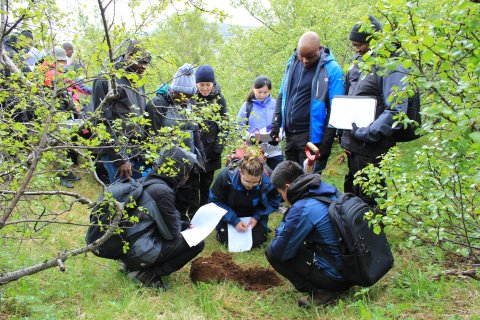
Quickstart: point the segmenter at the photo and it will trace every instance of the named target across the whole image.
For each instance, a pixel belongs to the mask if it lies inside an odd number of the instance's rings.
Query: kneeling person
[[[189,222],[182,222],[179,211],[175,208],[175,190],[187,181],[190,172],[195,164],[195,156],[178,147],[173,147],[165,151],[146,177],[143,183],[144,189],[153,198],[158,209],[157,214],[161,214],[169,231],[173,236],[173,240],[165,240],[160,233],[160,218],[155,216],[155,212],[140,215],[140,221],[127,231],[130,248],[122,260],[129,272],[129,277],[147,286],[165,289],[161,277],[166,276],[180,269],[199,254],[204,248],[204,241],[191,248],[184,239],[180,232],[190,227]],[[149,226],[142,230],[138,230],[143,226]],[[146,221],[143,220],[154,220],[150,224]]]
[[[340,272],[342,265],[338,243],[338,237],[328,213],[328,205],[312,197],[321,196],[335,198],[336,188],[321,181],[320,174],[305,174],[300,165],[292,161],[285,161],[277,166],[271,177],[271,182],[281,194],[283,199],[291,204],[291,208],[286,212],[280,225],[276,230],[276,236],[266,249],[265,253],[269,262],[275,270],[289,280],[297,290],[309,294],[298,300],[299,305],[304,307],[311,304],[320,305],[329,304],[336,300],[338,294],[352,286],[346,281]]]
[[[214,203],[227,211],[217,227],[217,238],[220,242],[228,245],[228,224],[234,226],[240,233],[252,228],[253,248],[258,247],[267,240],[268,225],[268,215],[277,210],[281,201],[281,197],[270,182],[270,178],[264,169],[264,165],[261,156],[253,150],[248,150],[242,160],[234,167],[230,166],[223,169],[217,176],[210,189],[209,201]],[[241,217],[251,217],[248,223],[241,222]]]

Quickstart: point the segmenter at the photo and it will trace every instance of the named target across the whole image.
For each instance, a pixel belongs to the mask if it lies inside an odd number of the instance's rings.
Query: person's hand
[[[355,134],[358,130],[359,128],[354,121],[352,124],[352,135],[355,136]]]
[[[125,178],[125,179],[129,179],[132,175],[132,167],[130,162],[128,161],[125,162],[117,167],[117,174],[121,180],[122,179]]]
[[[269,144],[274,146],[278,145],[279,141],[279,135],[280,131],[279,127],[273,126],[272,127],[270,131],[270,136],[272,139],[273,140],[268,142]]]
[[[247,226],[247,227],[250,226],[251,226],[252,230],[255,227],[258,221],[255,218],[251,217]]]
[[[236,230],[240,232],[244,232],[248,229],[248,225],[247,225],[242,221],[240,221],[235,227]]]

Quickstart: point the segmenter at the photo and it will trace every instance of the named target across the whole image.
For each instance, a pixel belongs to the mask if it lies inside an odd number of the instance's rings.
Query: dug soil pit
[[[220,252],[214,252],[208,257],[200,257],[194,260],[192,263],[190,271],[190,277],[194,283],[201,282],[210,282],[215,281],[219,282],[226,281],[234,281],[245,288],[246,290],[255,291],[263,291],[269,288],[282,285],[282,281],[277,275],[274,270],[260,267],[255,267],[244,269],[232,261],[232,256],[228,254]]]

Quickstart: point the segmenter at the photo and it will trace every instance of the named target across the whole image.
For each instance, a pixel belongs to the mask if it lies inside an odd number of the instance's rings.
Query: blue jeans
[[[267,158],[266,162],[269,168],[273,171],[276,167],[279,164],[284,161],[283,155],[277,155],[279,156],[270,157],[272,158]]]
[[[112,161],[112,159],[110,155],[106,154],[100,156],[100,160],[102,161],[105,168],[108,174],[110,182],[111,183],[113,184],[114,182],[119,180],[119,176],[117,174],[117,167]],[[142,176],[142,172],[141,174],[140,169],[143,165],[145,168],[145,166],[142,162],[131,159],[130,162],[132,166],[132,178],[137,179],[141,178]]]

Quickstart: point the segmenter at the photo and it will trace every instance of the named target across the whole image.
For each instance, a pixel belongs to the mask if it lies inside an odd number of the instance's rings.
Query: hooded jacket
[[[294,258],[298,252],[300,247],[306,245],[312,250],[312,260],[317,268],[325,270],[326,274],[331,278],[339,281],[342,277],[339,271],[342,265],[338,243],[338,236],[330,219],[328,212],[329,205],[311,197],[318,196],[326,196],[335,200],[336,188],[321,181],[320,175],[316,174],[304,174],[291,183],[287,191],[287,198],[291,205],[290,209],[286,212],[280,225],[276,230],[276,236],[266,250],[269,256],[281,261],[285,261]],[[321,256],[317,254],[321,252]]]
[[[297,121],[296,117],[304,118],[305,114],[309,114],[310,122],[309,120],[310,142],[315,143],[322,143],[324,129],[328,122],[327,114],[329,114],[331,103],[334,96],[344,94],[344,84],[343,71],[336,61],[328,48],[324,48],[320,54],[320,58],[317,65],[311,86],[311,99],[310,106],[304,106],[304,109],[293,112],[290,110],[292,105],[287,103],[288,100],[294,98],[289,96],[291,86],[298,85],[295,83],[291,83],[294,71],[296,66],[301,63],[299,59],[296,50],[287,63],[286,69],[283,77],[276,103],[276,107],[272,127],[284,128],[288,127],[290,133],[295,133],[297,130],[296,125]],[[304,132],[303,128],[299,128],[300,132]]]
[[[238,167],[234,169],[227,167],[222,170],[217,176],[210,189],[209,201],[228,211],[221,220],[235,227],[240,221],[239,217],[246,217],[250,216],[259,222],[268,230],[267,224],[269,215],[277,210],[281,201],[281,197],[271,183],[268,175],[264,171],[262,174],[262,181],[260,185],[255,187],[251,190],[246,190],[241,183],[240,178],[240,171]]]
[[[139,215],[139,222],[131,228],[127,230],[127,239],[130,243],[130,249],[123,260],[128,267],[134,269],[145,268],[154,263],[160,254],[163,243],[169,241],[161,236],[159,229],[163,227],[158,225],[162,223],[157,215],[161,214],[166,225],[175,240],[176,239],[183,236],[179,233],[188,227],[189,223],[184,223],[181,221],[180,214],[175,207],[175,191],[193,168],[196,161],[194,155],[178,147],[173,146],[170,150],[165,150],[155,165],[153,170],[145,177],[143,182],[144,188],[143,192],[148,192],[158,209]]]
[[[377,74],[378,68],[374,67],[374,71],[366,75],[359,68],[357,62],[348,73],[346,78],[345,91],[349,96],[368,96],[376,98],[375,120],[368,127],[360,128],[353,135],[351,130],[344,130],[341,141],[342,147],[348,151],[373,157],[377,157],[385,153],[396,144],[392,136],[393,131],[401,129],[392,127],[395,121],[393,118],[400,112],[407,113],[408,101],[406,98],[402,103],[392,106],[394,99],[390,100],[390,96],[395,94],[395,90],[403,90],[404,86],[402,80],[408,72],[401,66],[383,76]],[[352,60],[357,61],[362,61],[362,56],[357,56]]]
[[[220,133],[226,130],[220,126],[217,120],[205,119],[201,128],[206,128],[200,130],[200,137],[203,145],[206,158],[205,171],[210,172],[217,170],[221,167],[221,156],[224,146],[223,139],[220,135]],[[209,106],[209,107],[214,113],[214,117],[220,120],[226,120],[227,112],[228,112],[225,98],[224,97],[221,92],[220,86],[215,82],[211,93],[206,98],[199,93],[195,94],[191,99],[191,103],[197,106],[197,110],[201,108]]]

